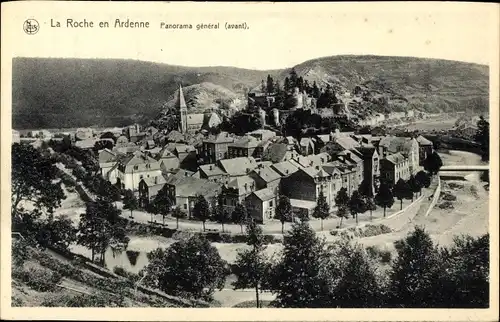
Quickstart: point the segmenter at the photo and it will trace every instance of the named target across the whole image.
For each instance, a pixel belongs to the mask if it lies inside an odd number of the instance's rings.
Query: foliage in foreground
[[[148,255],[150,261],[145,270],[147,275],[144,281],[147,285],[160,289],[169,294],[191,297],[201,299],[210,299],[214,291],[223,287],[228,271],[226,262],[222,260],[216,248],[209,243],[205,238],[199,235],[196,235],[186,240],[182,240],[173,244],[166,250],[159,248]]]

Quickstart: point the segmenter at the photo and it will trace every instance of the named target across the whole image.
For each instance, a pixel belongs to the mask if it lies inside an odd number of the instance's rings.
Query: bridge
[[[464,172],[485,171],[489,171],[489,165],[452,165],[450,166],[442,166],[439,171],[442,172],[447,172],[451,171],[456,172]]]

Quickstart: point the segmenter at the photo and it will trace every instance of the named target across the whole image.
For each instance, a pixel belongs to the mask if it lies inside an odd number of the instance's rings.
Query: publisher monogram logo
[[[32,35],[36,34],[39,30],[39,24],[37,20],[33,19],[28,19],[24,22],[23,27],[23,28],[26,34],[31,35]]]

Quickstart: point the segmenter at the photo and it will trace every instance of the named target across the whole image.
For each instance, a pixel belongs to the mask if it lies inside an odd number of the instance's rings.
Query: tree
[[[179,229],[179,219],[186,218],[187,216],[187,214],[181,210],[180,206],[176,206],[173,210],[171,216],[172,214],[172,217],[176,218],[176,229]]]
[[[210,212],[210,208],[208,202],[203,195],[199,195],[197,196],[196,196],[194,205],[193,210],[193,217],[198,220],[202,221],[203,227],[203,231],[205,231],[205,222],[210,219],[211,214]]]
[[[329,217],[329,206],[323,193],[323,191],[320,191],[318,197],[317,204],[312,215],[315,218],[317,218],[321,220],[321,229],[323,232],[323,220]]]
[[[418,181],[414,175],[412,174],[409,179],[407,183],[410,190],[412,194],[411,198],[413,203],[414,200],[414,195],[420,193],[422,188],[422,184]]]
[[[317,99],[320,97],[320,91],[316,83],[316,81],[313,82],[312,93],[313,97]]]
[[[126,190],[124,191],[123,202],[123,208],[125,209],[129,209],[130,211],[130,218],[133,218],[133,210],[136,210],[138,207],[139,206],[138,201],[135,195],[132,190]]]
[[[376,205],[373,196],[362,196],[364,205],[365,205],[365,210],[369,210],[370,212],[370,222],[372,219],[372,214],[373,210],[376,210]]]
[[[348,241],[344,240],[338,240],[328,247],[328,256],[322,269],[322,274],[327,277],[329,287],[331,295],[331,302],[328,307],[353,308],[363,308],[378,307],[381,303],[381,288],[377,278],[375,266],[368,257],[363,247],[358,244],[352,244]]]
[[[144,282],[148,285],[157,288],[169,294],[180,296],[185,296],[210,300],[215,289],[222,289],[228,272],[226,262],[222,260],[216,248],[202,235],[197,234],[186,240],[182,240],[175,243],[165,250],[159,248],[148,255],[149,263],[146,269],[146,277]]]
[[[398,255],[392,264],[392,269],[390,273],[390,296],[389,303],[401,307],[433,307],[438,290],[436,284],[440,273],[441,265],[438,252],[434,246],[432,240],[427,232],[426,233],[423,228],[418,227],[405,238],[394,243]]]
[[[235,273],[237,280],[233,283],[233,287],[237,289],[254,288],[256,295],[256,307],[260,308],[259,297],[259,292],[265,280],[266,272],[268,272],[268,265],[264,251],[265,250],[264,239],[262,233],[262,229],[254,220],[250,220],[247,226],[247,245],[251,246],[251,249],[242,251],[238,253],[235,266]]]
[[[165,218],[171,211],[172,205],[173,207],[173,202],[169,194],[168,189],[168,185],[164,185],[162,188],[155,197],[153,201],[154,207],[156,208],[156,212],[162,215],[162,222],[164,226],[165,224]],[[177,221],[177,225],[178,227],[178,223]]]
[[[402,210],[402,203],[403,199],[408,199],[406,198],[412,197],[413,194],[408,183],[404,180],[401,177],[397,182],[393,189],[394,193],[394,195],[399,201],[400,199],[400,210]]]
[[[284,195],[280,195],[276,209],[275,214],[275,218],[279,220],[281,222],[282,226],[282,234],[284,234],[284,225],[285,221],[290,220],[292,209],[289,198],[288,197]]]
[[[233,211],[231,215],[232,219],[233,222],[239,224],[241,229],[241,233],[243,233],[243,225],[247,222],[248,218],[248,213],[247,209],[244,204],[238,203]]]
[[[86,206],[86,212],[80,215],[80,220],[78,228],[78,244],[90,248],[92,252],[92,261],[94,261],[95,253],[100,253],[102,263],[104,259],[105,250],[110,246],[125,247],[128,243],[128,237],[126,236],[125,223],[120,217],[120,211],[108,200],[99,196],[96,201],[88,202]]]
[[[97,152],[104,149],[109,149],[109,150],[113,149],[113,142],[112,142],[108,140],[98,140],[94,145],[93,149],[96,153]]]
[[[337,207],[337,215],[340,219],[340,223],[339,226],[340,228],[342,224],[342,220],[347,217],[348,206],[349,198],[347,191],[347,189],[343,187],[338,192],[335,198],[335,203]]]
[[[453,245],[448,248],[443,248],[440,252],[441,260],[444,264],[439,282],[440,298],[442,300],[439,307],[462,308],[486,308],[489,304],[489,234],[484,235],[476,238],[469,236],[459,236],[455,237]]]
[[[364,201],[361,195],[358,191],[354,191],[351,197],[348,202],[348,208],[351,214],[356,220],[356,224],[358,224],[358,214],[364,212],[365,210],[365,206]]]
[[[489,159],[489,123],[483,116],[479,116],[481,117],[477,123],[477,131],[474,138],[481,146],[482,156],[482,160],[484,161],[488,161]]]
[[[421,187],[429,188],[431,182],[430,177],[425,171],[421,170],[415,176],[416,181],[418,182]],[[421,194],[421,191],[420,192]]]
[[[72,173],[75,177],[76,179],[81,181],[85,181],[87,177],[87,172],[83,166],[77,165],[72,171]]]
[[[267,77],[267,83],[266,87],[267,93],[274,93],[275,89],[274,88],[274,83],[273,79],[269,74]]]
[[[289,93],[292,87],[290,83],[290,79],[287,77],[286,76],[284,83],[284,91],[287,93]]]
[[[380,185],[379,190],[375,197],[375,201],[376,205],[377,205],[384,208],[384,218],[386,215],[386,209],[387,207],[391,208],[394,203],[394,198],[392,190],[388,182],[384,181],[382,181]]]
[[[22,232],[27,228],[23,225],[24,220],[36,221],[34,214],[44,212],[49,214],[53,214],[54,209],[60,206],[62,200],[66,198],[61,187],[61,183],[56,181],[58,171],[53,160],[43,156],[40,152],[30,145],[13,143],[11,153],[11,202],[12,230]],[[28,203],[33,204],[36,211],[29,213],[25,211],[24,206]]]
[[[224,206],[224,196],[221,192],[217,197],[217,202],[215,206],[216,207],[213,207],[214,212],[214,216],[213,216],[216,221],[221,224],[222,228],[222,232],[224,232],[224,225],[225,223],[229,223],[231,219],[231,215]]]
[[[65,215],[62,215],[53,220],[47,220],[40,231],[40,233],[46,234],[46,238],[43,239],[47,242],[44,246],[52,245],[60,249],[67,250],[70,245],[77,241],[77,228],[73,226],[72,220]]]
[[[439,155],[435,150],[432,154],[428,155],[423,164],[425,170],[427,171],[432,175],[436,174],[438,173],[440,168],[442,167],[443,163],[440,156]]]
[[[307,221],[302,221],[292,224],[292,229],[285,237],[283,246],[284,246],[282,257],[276,266],[270,271],[272,283],[269,286],[272,292],[276,294],[275,304],[280,307],[295,308],[317,308],[324,307],[328,300],[328,292],[327,283],[319,273],[322,261],[325,253],[324,248],[324,242],[319,239],[309,225]]]

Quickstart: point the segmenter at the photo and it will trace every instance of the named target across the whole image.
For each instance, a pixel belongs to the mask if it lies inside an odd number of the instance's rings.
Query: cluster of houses
[[[223,205],[229,213],[240,203],[244,203],[252,217],[263,223],[273,218],[280,194],[290,198],[293,212],[310,214],[315,208],[319,194],[323,192],[332,212],[336,209],[335,198],[341,188],[345,188],[350,196],[363,182],[376,192],[381,177],[394,184],[401,178],[406,180],[420,169],[422,161],[432,152],[433,144],[423,137],[409,137],[358,135],[351,132],[339,132],[303,138],[284,137],[269,129],[260,129],[238,137],[222,132],[215,136],[206,136],[198,132],[205,124],[218,121],[212,117],[187,113],[187,106],[180,86],[176,106],[178,113],[178,130],[165,133],[153,127],[142,128],[136,124],[123,128],[110,129],[99,135],[92,129],[78,129],[70,135],[73,142],[82,149],[95,149],[96,141],[110,141],[112,148],[103,143],[98,156],[100,170],[103,177],[123,189],[130,189],[138,196],[141,206],[146,207],[164,186],[174,203],[190,216],[197,196],[202,195],[213,205],[221,194]],[[196,144],[185,141],[187,136],[196,134]]]
[[[198,147],[179,142],[170,142],[161,147],[124,153],[103,148],[99,154],[99,162],[103,177],[122,188],[134,191],[143,207],[147,206],[166,184],[171,200],[190,216],[196,197],[201,194],[212,204],[222,194],[223,206],[231,213],[238,203],[244,203],[254,219],[264,223],[274,217],[278,199],[281,194],[289,197],[293,212],[312,213],[321,190],[333,212],[335,208],[335,196],[342,187],[351,195],[363,181],[371,186],[375,193],[381,176],[395,184],[400,178],[407,179],[421,168],[421,163],[432,150],[432,143],[423,137],[383,137],[368,135],[358,135],[348,132],[338,132],[297,140],[292,137],[283,137],[270,130],[260,129],[237,138],[223,132],[212,138],[205,138]]]

